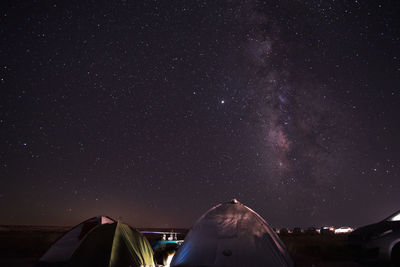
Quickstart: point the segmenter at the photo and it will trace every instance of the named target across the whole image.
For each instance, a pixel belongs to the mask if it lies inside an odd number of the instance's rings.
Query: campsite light
[[[391,221],[400,221],[400,213],[396,215],[392,218],[391,217]]]
[[[168,267],[169,267],[173,257],[175,255],[175,251],[171,252],[173,253],[168,254],[167,261],[166,259],[166,264],[163,266]]]
[[[333,232],[336,234],[344,234],[352,232],[354,229],[350,227],[341,227],[337,229]]]

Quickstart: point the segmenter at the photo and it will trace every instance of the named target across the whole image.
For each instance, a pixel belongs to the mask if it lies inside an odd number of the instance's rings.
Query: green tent
[[[79,246],[75,250],[69,262],[68,266],[102,266],[106,267],[129,266],[155,266],[153,259],[153,251],[147,239],[138,232],[127,225],[119,222],[114,222],[116,223],[99,225],[90,231]]]

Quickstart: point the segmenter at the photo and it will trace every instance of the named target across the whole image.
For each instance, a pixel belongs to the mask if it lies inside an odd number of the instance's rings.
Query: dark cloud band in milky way
[[[281,14],[275,13],[269,9],[271,5],[265,6],[255,3],[246,18],[246,35],[245,54],[249,64],[248,73],[248,82],[246,87],[250,113],[258,122],[257,126],[265,145],[267,159],[269,163],[266,167],[266,181],[272,192],[276,192],[276,196],[287,195],[286,204],[289,209],[308,210],[310,214],[314,213],[315,201],[319,201],[327,191],[335,189],[336,180],[340,179],[340,167],[344,162],[338,154],[342,147],[346,147],[344,119],[346,115],[340,108],[340,104],[335,98],[333,89],[327,86],[323,79],[314,77],[312,69],[304,70],[304,64],[296,62],[297,53],[302,53],[302,57],[311,59],[315,56],[311,49],[303,49],[307,45],[299,38],[295,43],[290,36],[297,34],[287,30],[286,21],[280,20]]]

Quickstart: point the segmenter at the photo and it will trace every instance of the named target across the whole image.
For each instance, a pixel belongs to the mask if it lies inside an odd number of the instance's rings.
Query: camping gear
[[[277,235],[261,216],[235,199],[234,198],[231,202],[220,204],[207,211],[195,224],[187,235],[183,244],[178,250],[171,262],[171,266],[244,266],[248,267],[255,266],[269,266],[273,267],[284,266],[293,266],[292,261],[284,245]]]
[[[147,239],[137,231],[129,226],[119,222],[110,221],[102,224],[100,223],[85,232],[81,238],[72,246],[72,242],[68,242],[70,239],[63,238],[67,236],[77,237],[76,234],[72,235],[71,231],[78,232],[74,228],[52,246],[49,250],[39,261],[38,266],[102,266],[107,267],[130,266],[134,267],[145,266],[155,266],[153,259],[153,251]],[[54,257],[53,252],[58,250],[58,258]],[[61,250],[64,247],[68,247],[68,249]],[[64,251],[64,256],[60,253]],[[59,248],[54,250],[53,247]],[[74,241],[77,241],[76,237]]]
[[[99,225],[106,224],[114,223],[115,221],[109,217],[103,216],[97,216],[89,219],[79,224],[66,233],[54,243],[40,259],[38,266],[45,266],[58,263],[61,264],[69,261],[74,251],[79,245],[80,243],[90,230]]]

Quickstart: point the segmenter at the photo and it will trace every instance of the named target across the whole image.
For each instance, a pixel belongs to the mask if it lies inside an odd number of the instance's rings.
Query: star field
[[[400,87],[400,4],[394,1],[154,1],[8,1],[1,4],[0,95],[0,224],[48,224],[71,225],[98,214],[119,218],[135,226],[188,227],[211,206],[235,197],[259,213],[274,226],[362,225],[378,220],[399,209],[400,195],[400,141]]]

